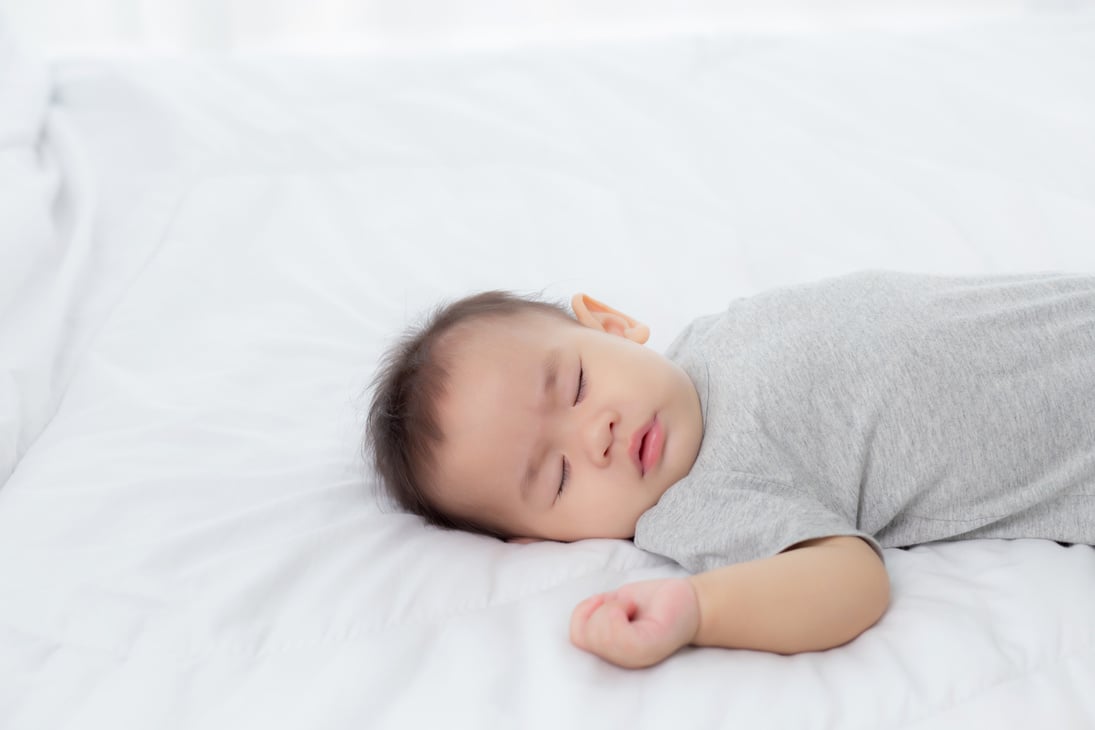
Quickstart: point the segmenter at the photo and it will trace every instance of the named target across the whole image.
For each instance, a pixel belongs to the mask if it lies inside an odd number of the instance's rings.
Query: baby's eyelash
[[[562,473],[559,487],[557,492],[556,499],[564,492],[569,475],[569,465],[565,457],[562,458]]]
[[[578,389],[574,403],[575,406],[584,398],[586,386],[586,380],[584,374],[584,369],[580,364],[580,369]]]
[[[584,373],[584,369],[579,360],[579,374],[578,387],[574,403],[575,407],[584,398],[586,387],[586,381]],[[556,500],[562,494],[566,487],[569,476],[570,468],[565,456],[562,459],[562,468],[560,481],[556,496]]]

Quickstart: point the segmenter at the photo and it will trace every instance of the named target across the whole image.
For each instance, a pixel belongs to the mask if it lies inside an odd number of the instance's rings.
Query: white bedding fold
[[[55,333],[47,331],[27,331],[32,301],[45,286],[60,254],[51,213],[59,182],[58,173],[42,141],[51,87],[46,65],[17,44],[0,18],[0,132],[0,487],[35,433],[44,425],[42,416],[51,393],[38,371],[47,368],[53,353],[62,346]]]

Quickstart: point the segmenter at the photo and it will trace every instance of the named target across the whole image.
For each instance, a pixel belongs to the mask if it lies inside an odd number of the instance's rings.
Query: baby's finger
[[[588,650],[588,644],[585,640],[586,628],[589,618],[605,601],[605,594],[598,594],[585,599],[577,605],[572,613],[570,625],[570,638],[572,643],[580,648]]]
[[[581,617],[588,620],[589,615],[601,605],[603,604],[607,597],[607,594],[597,594],[587,598],[579,603],[575,608],[574,613],[575,617]]]
[[[588,644],[590,650],[607,659],[616,663],[621,663],[622,655],[629,651],[634,640],[630,619],[636,609],[632,601],[617,599],[609,599],[591,614],[585,628],[584,637]]]

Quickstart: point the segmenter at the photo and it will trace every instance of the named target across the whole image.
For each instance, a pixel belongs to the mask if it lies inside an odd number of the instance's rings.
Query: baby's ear
[[[579,323],[606,333],[621,336],[639,344],[643,344],[649,339],[649,327],[629,316],[583,293],[577,293],[572,298],[571,302],[572,308]]]

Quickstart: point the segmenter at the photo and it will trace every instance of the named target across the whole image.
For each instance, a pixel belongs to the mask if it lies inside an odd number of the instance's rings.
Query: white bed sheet
[[[1095,549],[1034,540],[972,542],[887,551],[894,602],[881,624],[844,648],[797,656],[689,648],[649,671],[622,671],[570,647],[565,634],[571,606],[591,592],[680,569],[619,540],[521,546],[424,528],[417,519],[382,509],[358,457],[363,393],[381,348],[427,305],[483,287],[594,293],[649,322],[659,349],[691,318],[768,287],[871,267],[952,273],[1095,268],[1095,15],[1080,13],[922,33],[848,33],[809,38],[724,36],[452,58],[70,61],[56,65],[48,133],[67,172],[80,178],[69,203],[93,216],[77,277],[57,284],[78,307],[63,397],[0,491],[0,726],[5,728],[710,727],[864,728],[1091,727],[1095,721]]]

